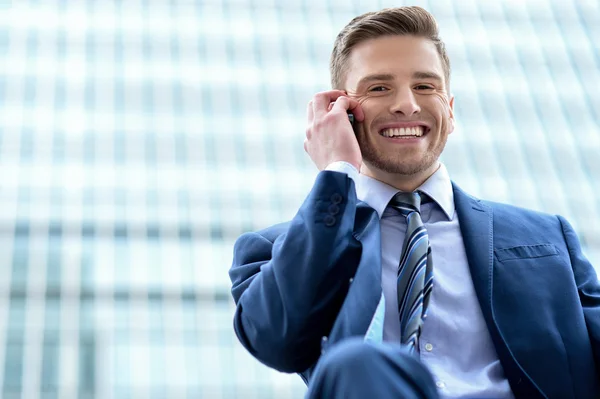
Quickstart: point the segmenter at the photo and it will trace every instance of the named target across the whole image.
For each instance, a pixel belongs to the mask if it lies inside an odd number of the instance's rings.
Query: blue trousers
[[[345,399],[439,399],[438,393],[431,374],[415,355],[410,353],[404,348],[399,345],[388,344],[384,343],[379,344],[366,342],[361,338],[350,338],[335,345],[322,355],[308,386],[307,399],[330,399],[334,398]]]

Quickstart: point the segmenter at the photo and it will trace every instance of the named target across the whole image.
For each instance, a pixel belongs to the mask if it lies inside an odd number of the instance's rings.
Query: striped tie
[[[431,250],[427,232],[421,220],[420,211],[421,196],[416,192],[411,193],[401,192],[394,196],[389,205],[403,214],[406,218],[408,226],[404,242],[397,275],[397,291],[400,323],[401,329],[401,343],[407,345],[412,351],[419,350],[418,342],[422,324],[426,312],[433,283],[433,276]]]

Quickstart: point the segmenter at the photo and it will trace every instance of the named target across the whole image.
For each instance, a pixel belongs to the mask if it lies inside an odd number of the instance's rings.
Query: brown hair
[[[366,40],[391,35],[409,35],[427,38],[434,43],[441,60],[447,89],[449,88],[450,74],[450,62],[444,44],[440,38],[437,23],[433,15],[421,7],[413,6],[389,8],[374,12],[369,12],[354,18],[340,32],[335,41],[330,61],[331,84],[333,89],[343,89],[343,85],[348,66],[348,59],[353,48],[358,44]]]

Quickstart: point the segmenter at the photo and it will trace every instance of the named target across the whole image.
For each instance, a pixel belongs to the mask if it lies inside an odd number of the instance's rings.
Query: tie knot
[[[399,211],[404,215],[407,216],[411,213],[414,212],[420,213],[421,195],[417,192],[398,192],[392,199],[390,202],[390,206]]]

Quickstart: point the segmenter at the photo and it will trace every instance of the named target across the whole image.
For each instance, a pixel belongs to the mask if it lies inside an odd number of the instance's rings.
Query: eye
[[[369,89],[369,92],[384,92],[389,90],[386,87],[382,86],[374,86]]]
[[[424,90],[431,90],[436,89],[433,86],[425,84],[421,84],[414,87],[416,91],[417,90],[421,91]]]

